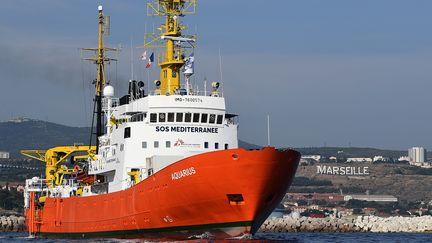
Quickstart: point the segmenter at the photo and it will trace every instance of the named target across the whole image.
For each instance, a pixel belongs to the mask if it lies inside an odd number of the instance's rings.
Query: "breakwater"
[[[356,217],[334,218],[329,217],[323,218],[314,218],[302,217],[298,218],[288,217],[267,219],[261,227],[260,232],[268,233],[291,232],[378,232],[382,233],[393,232],[432,232],[432,216],[410,217],[402,217],[398,216],[385,218],[374,216],[358,216]]]
[[[298,217],[300,218],[289,217],[268,219],[264,222],[259,231],[265,233],[303,232],[377,232],[381,233],[396,232],[411,232],[415,233],[428,232],[432,233],[432,216],[410,217],[392,217],[362,216],[358,216],[356,217],[332,218],[333,217],[320,218]],[[21,216],[0,216],[0,232],[18,232],[25,231],[25,218]]]
[[[9,216],[1,216],[0,219],[0,232],[17,232],[24,231],[25,229],[25,218],[21,216],[16,216],[13,215]]]

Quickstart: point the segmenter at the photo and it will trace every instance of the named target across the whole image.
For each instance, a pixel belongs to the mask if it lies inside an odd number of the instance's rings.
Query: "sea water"
[[[298,243],[312,243],[329,242],[342,243],[349,242],[358,243],[381,242],[388,243],[398,242],[402,243],[421,242],[432,242],[432,233],[266,233],[256,235],[257,242],[262,242],[262,240],[273,240],[277,242]],[[87,243],[94,242],[101,242],[113,243],[124,242],[133,243],[137,242],[148,243],[156,243],[156,241],[136,240],[101,239],[81,239],[77,240],[63,239],[36,239],[27,237],[27,233],[0,233],[0,243],[5,242],[36,242],[44,243],[83,242]],[[208,241],[207,242],[211,243],[215,241]],[[204,243],[205,241],[199,241]]]

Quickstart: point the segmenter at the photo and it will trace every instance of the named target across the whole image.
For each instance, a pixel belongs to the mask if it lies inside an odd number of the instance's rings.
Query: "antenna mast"
[[[269,148],[270,144],[270,115],[267,115],[267,145]]]
[[[176,90],[180,88],[180,71],[185,63],[185,48],[195,48],[195,36],[182,35],[182,31],[186,29],[186,26],[182,25],[180,18],[188,14],[195,14],[196,10],[196,0],[156,0],[147,3],[147,16],[165,16],[165,23],[161,25],[158,29],[160,33],[156,34],[145,34],[144,47],[147,48],[165,47],[165,54],[163,57],[159,56],[159,65],[161,68],[160,78],[161,84],[161,95],[170,94],[174,94]]]
[[[87,51],[92,51],[95,53],[95,57],[86,58],[82,58],[82,60],[88,60],[93,61],[97,66],[97,75],[94,81],[95,87],[95,98],[94,100],[95,104],[94,108],[92,125],[91,129],[92,129],[90,140],[90,144],[91,146],[92,136],[94,133],[96,136],[96,153],[98,152],[99,146],[99,138],[103,133],[103,118],[102,103],[103,91],[104,87],[109,83],[105,78],[105,63],[109,63],[111,61],[116,61],[116,59],[108,58],[104,56],[107,51],[117,51],[117,49],[110,48],[106,48],[104,41],[105,35],[109,35],[109,17],[103,14],[103,8],[100,4],[98,7],[98,48],[82,48],[82,50]],[[93,131],[93,124],[95,114],[96,116],[96,132]]]

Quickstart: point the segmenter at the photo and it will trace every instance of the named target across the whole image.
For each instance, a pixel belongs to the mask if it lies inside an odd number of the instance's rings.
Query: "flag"
[[[151,65],[154,61],[154,53],[152,53],[149,58],[148,62],[146,66],[146,68],[150,68]]]
[[[148,52],[144,51],[141,56],[140,59],[142,60],[146,60],[147,58],[147,53]]]

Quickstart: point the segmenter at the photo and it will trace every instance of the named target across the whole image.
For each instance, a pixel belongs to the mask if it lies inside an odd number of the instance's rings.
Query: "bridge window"
[[[168,117],[167,121],[170,122],[174,122],[174,114],[176,113],[168,113]]]
[[[201,116],[201,123],[207,123],[208,115],[208,114],[203,113]]]
[[[176,122],[183,122],[183,113],[177,113],[176,116]]]
[[[215,149],[219,149],[219,143],[215,143]]]
[[[124,138],[130,138],[131,136],[131,128],[130,127],[126,127],[124,130]]]
[[[170,141],[166,141],[166,148],[170,148],[171,146],[171,142]]]
[[[208,142],[204,142],[204,148],[206,148],[207,150],[208,146]]]
[[[195,123],[199,122],[200,114],[201,113],[194,113],[193,116],[193,122]]]
[[[158,141],[154,141],[154,148],[158,148],[159,146],[159,142]]]
[[[217,118],[217,124],[222,124],[223,120],[223,115],[218,115]]]
[[[143,141],[142,144],[142,148],[145,148],[143,149],[147,148],[147,142]]]
[[[145,113],[141,113],[139,114],[133,115],[130,119],[131,122],[138,122],[143,121],[146,116],[146,114]]]
[[[191,122],[191,118],[192,114],[190,113],[185,113],[185,122],[189,122],[187,123]]]
[[[157,121],[157,114],[155,113],[151,113],[150,116],[150,122],[152,123],[156,123]]]
[[[210,122],[210,124],[214,124],[216,120],[216,115],[214,114],[210,114],[209,124]]]
[[[165,113],[159,113],[159,122],[165,122],[166,118],[166,117]]]

